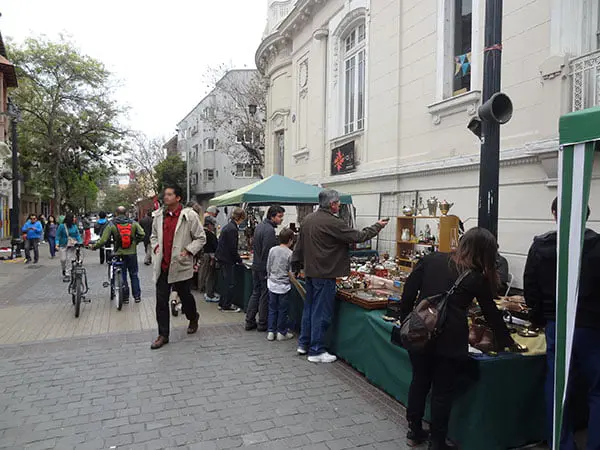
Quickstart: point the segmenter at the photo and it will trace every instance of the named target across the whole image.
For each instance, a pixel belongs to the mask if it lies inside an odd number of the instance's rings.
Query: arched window
[[[343,50],[343,101],[344,123],[344,134],[355,132],[364,128],[365,114],[365,84],[366,62],[366,30],[364,22],[357,25],[346,33],[343,37],[341,42]]]

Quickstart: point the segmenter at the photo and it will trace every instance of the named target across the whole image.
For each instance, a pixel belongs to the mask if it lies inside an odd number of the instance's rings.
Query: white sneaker
[[[318,363],[331,363],[336,361],[337,357],[334,355],[329,354],[328,352],[325,352],[318,355],[313,356],[309,356],[308,359],[309,362]]]
[[[308,353],[306,349],[302,347],[298,347],[297,350],[297,354],[302,356],[307,354]]]
[[[267,336],[267,340],[270,341],[274,341],[275,339],[275,333],[273,332],[268,332]]]
[[[283,341],[290,340],[294,338],[294,334],[290,332],[287,332],[285,335],[280,333],[277,333],[277,341]]]

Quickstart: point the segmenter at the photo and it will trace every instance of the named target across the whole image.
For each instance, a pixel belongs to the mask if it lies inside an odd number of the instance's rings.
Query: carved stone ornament
[[[300,89],[303,90],[307,87],[308,81],[308,59],[304,59],[299,65],[299,73],[298,71],[299,85]]]

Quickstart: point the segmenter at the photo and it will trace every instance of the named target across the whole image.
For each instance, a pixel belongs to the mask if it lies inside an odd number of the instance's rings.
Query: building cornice
[[[453,157],[439,160],[418,163],[406,164],[398,166],[354,172],[346,175],[327,176],[320,181],[325,184],[346,183],[352,181],[399,177],[416,177],[465,172],[475,170],[479,167],[480,155],[476,154]],[[519,148],[503,150],[500,155],[500,163],[501,167],[535,164],[542,162],[543,158],[549,158],[558,153],[558,140],[548,140],[525,145]]]
[[[255,61],[258,69],[264,76],[268,70],[268,66],[283,48],[289,46],[293,37],[303,28],[315,12],[325,4],[326,0],[298,0],[295,6],[270,35],[265,38],[259,46],[255,54]]]

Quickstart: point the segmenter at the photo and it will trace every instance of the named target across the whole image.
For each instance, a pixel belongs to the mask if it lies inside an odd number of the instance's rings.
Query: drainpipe
[[[328,101],[328,39],[329,31],[326,29],[322,28],[314,31],[313,38],[321,43],[321,47],[324,79],[323,80],[323,97],[322,101],[323,113],[322,129],[323,137],[323,147],[324,163],[322,177],[326,176],[328,167],[328,156],[327,158],[328,150],[327,127],[328,110],[327,105]]]

